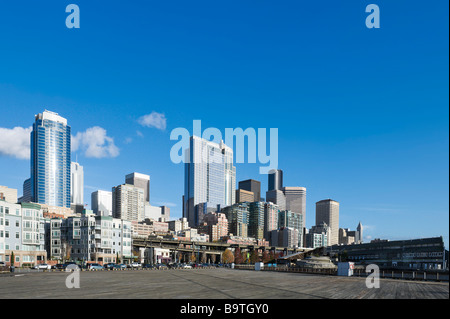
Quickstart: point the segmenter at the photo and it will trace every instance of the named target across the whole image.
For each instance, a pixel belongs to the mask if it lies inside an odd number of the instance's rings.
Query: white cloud
[[[160,130],[165,130],[166,128],[166,123],[167,121],[164,114],[155,112],[152,112],[152,113],[142,116],[138,119],[138,123],[142,125],[143,126],[152,127],[156,128]]]
[[[14,129],[0,128],[0,155],[3,155],[15,157],[19,159],[30,159],[30,134],[32,130],[31,126],[28,128],[16,127],[12,128]]]
[[[115,157],[119,155],[119,151],[118,147],[114,143],[114,139],[106,135],[106,130],[100,127],[97,126],[89,128],[84,132],[79,132],[71,138],[72,151],[76,151],[79,149],[83,151],[86,157],[102,158],[105,157]]]

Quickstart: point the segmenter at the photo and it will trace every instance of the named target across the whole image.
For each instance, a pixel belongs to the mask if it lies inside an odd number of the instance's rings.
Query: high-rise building
[[[326,223],[330,228],[330,235],[328,239],[328,245],[335,245],[339,243],[339,203],[331,199],[327,199],[316,202],[316,226],[322,223]]]
[[[235,203],[235,195],[236,185],[235,176],[236,172],[233,163],[233,150],[222,142],[218,144],[196,136],[191,136],[189,147],[186,151],[185,156],[185,183],[183,201],[183,217],[187,218],[190,226],[195,227],[203,221],[198,215],[199,210],[195,207],[202,203],[216,211],[218,206],[223,207],[229,206]],[[205,212],[204,208],[200,211]]]
[[[330,227],[325,223],[320,223],[319,225],[315,225],[311,227],[311,228],[306,236],[306,247],[311,248],[325,247],[329,245],[328,243],[328,239],[330,235]]]
[[[148,175],[134,172],[127,175],[126,175],[125,179],[125,183],[128,184],[144,189],[144,193],[145,197],[144,199],[146,202],[150,202],[149,197],[150,199],[149,193],[150,195],[150,184],[149,186],[150,180],[150,176]]]
[[[292,228],[298,230],[298,240],[296,246],[299,247],[303,247],[303,231],[304,225],[303,220],[303,216],[301,213],[289,211],[290,210],[280,210],[279,212],[278,223],[278,227],[280,228],[285,227]]]
[[[357,236],[355,237],[355,241],[358,245],[359,244],[363,243],[363,227],[360,221],[359,223],[356,230]]]
[[[56,113],[45,111],[35,116],[35,120],[31,134],[31,197],[33,202],[63,207],[70,207],[71,201],[71,163],[70,159],[71,153],[71,128],[67,124],[67,120]]]
[[[91,208],[93,211],[95,215],[102,216],[112,216],[112,192],[102,190],[98,190],[96,191],[91,193]]]
[[[249,203],[236,203],[236,204],[223,208],[222,211],[226,216],[228,220],[229,228],[228,226],[228,231],[235,236],[242,237],[248,237],[249,213]]]
[[[279,210],[286,210],[286,197],[283,192],[282,190],[270,190],[266,192],[266,202],[271,202],[277,205]]]
[[[223,237],[228,235],[228,221],[224,213],[214,212],[210,212],[204,216],[203,223],[201,228],[205,233],[209,235],[210,241],[213,242],[218,240]]]
[[[306,224],[306,187],[283,187],[282,189],[285,196],[286,204],[286,209],[294,212],[301,213],[303,217],[303,224]]]
[[[278,229],[278,219],[279,209],[278,205],[275,204],[271,202],[268,202],[264,203],[264,238],[269,241],[272,246],[271,232]]]
[[[18,202],[23,203],[27,203],[31,202],[31,178],[29,178],[23,182],[23,196],[18,199]]]
[[[123,184],[112,188],[112,203],[113,217],[129,221],[143,221],[145,218],[145,199],[144,189],[131,185],[127,184]]]
[[[274,170],[270,170],[268,176],[268,191],[275,190],[281,190],[283,186],[283,171],[280,169],[272,169]]]
[[[277,230],[273,230],[271,233],[272,243],[271,245],[281,247],[285,247],[294,248],[299,247],[298,242],[299,234],[299,230],[291,227],[281,227],[281,228]]]
[[[80,164],[75,162],[71,162],[71,204],[78,205],[83,205],[84,201],[84,175],[83,168]]]
[[[261,183],[256,180],[250,179],[248,180],[240,181],[238,185],[239,190],[243,190],[245,191],[252,192],[254,195],[254,199],[253,201],[257,202],[261,201]]]
[[[248,236],[257,239],[264,239],[264,219],[265,207],[264,202],[253,202],[249,204],[249,217]]]
[[[246,202],[254,202],[255,200],[255,196],[253,192],[241,189],[237,189],[236,192],[236,201],[237,203]]]

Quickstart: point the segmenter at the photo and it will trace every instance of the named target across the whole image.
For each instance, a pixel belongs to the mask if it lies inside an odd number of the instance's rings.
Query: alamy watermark
[[[366,267],[366,273],[370,273],[369,274],[366,279],[365,283],[367,288],[371,289],[374,288],[380,288],[380,271],[378,266],[374,264],[371,264]]]
[[[218,144],[222,142],[232,150],[235,144],[235,153],[236,163],[245,163],[245,154],[247,154],[248,163],[256,163],[267,164],[267,166],[260,166],[260,174],[268,174],[270,170],[278,168],[278,128],[269,128],[269,147],[267,147],[267,128],[248,128],[244,130],[241,128],[225,128],[225,135],[223,139],[222,133],[219,129],[210,127],[202,131],[201,124],[201,120],[193,120],[193,134],[189,133],[188,129],[179,127],[172,130],[170,136],[170,140],[178,140],[171,149],[170,154],[171,161],[176,164],[181,163],[190,163],[190,158],[186,153],[190,146],[190,137],[193,135]],[[220,156],[207,156],[207,148],[202,148],[202,157],[195,157],[193,163],[211,163],[223,161]],[[245,141],[247,141],[247,150],[246,145]]]
[[[66,277],[66,282],[65,280],[66,287],[70,289],[75,288],[80,288],[80,269],[77,265],[73,264],[71,264],[67,266],[65,270],[67,272],[71,272],[71,274]]]

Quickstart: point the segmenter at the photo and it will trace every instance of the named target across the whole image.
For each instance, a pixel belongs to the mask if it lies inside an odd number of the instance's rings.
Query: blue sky
[[[151,204],[170,204],[172,218],[181,217],[181,197],[183,193],[183,167],[170,162],[169,152],[175,142],[169,139],[171,130],[180,126],[192,130],[193,119],[202,120],[202,127],[231,128],[279,128],[279,168],[283,169],[285,186],[303,186],[307,188],[307,228],[315,223],[315,201],[330,198],[340,201],[340,226],[354,229],[360,220],[365,226],[366,240],[378,237],[392,239],[443,236],[448,247],[449,213],[448,5],[447,1],[319,1],[311,2],[289,1],[137,1],[131,2],[74,0],[70,1],[26,1],[4,2],[0,3],[0,111],[0,168],[0,184],[18,188],[21,196],[23,180],[29,177],[29,160],[20,158],[5,137],[14,127],[30,128],[36,114],[46,109],[57,112],[68,119],[73,134],[84,138],[88,129],[98,127],[101,158],[91,157],[81,145],[73,155],[85,169],[85,201],[90,205],[90,193],[96,189],[109,189],[124,182],[125,174],[135,171],[151,175]],[[252,178],[261,180],[263,195],[267,189],[267,176],[259,175],[259,164],[237,164],[237,181]],[[374,2],[380,7],[381,29],[367,29],[365,6]],[[65,7],[72,2],[80,7],[80,29],[67,29]],[[153,112],[164,114],[165,129],[140,125],[139,118]]]

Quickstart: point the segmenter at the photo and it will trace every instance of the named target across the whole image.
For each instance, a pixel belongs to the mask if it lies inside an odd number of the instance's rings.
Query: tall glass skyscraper
[[[193,135],[190,139],[190,147],[186,150],[185,171],[185,188],[183,200],[183,217],[187,217],[190,227],[195,227],[201,222],[200,218],[206,207],[216,212],[218,206],[223,207],[232,205],[235,201],[235,194],[236,186],[235,175],[236,173],[233,164],[233,150],[222,142],[218,144]],[[202,212],[198,212],[201,207]]]
[[[70,157],[71,153],[71,128],[67,124],[67,120],[56,113],[47,110],[35,116],[35,120],[31,134],[31,200],[36,203],[46,204],[53,206],[66,207],[70,208],[71,200],[71,162]]]

